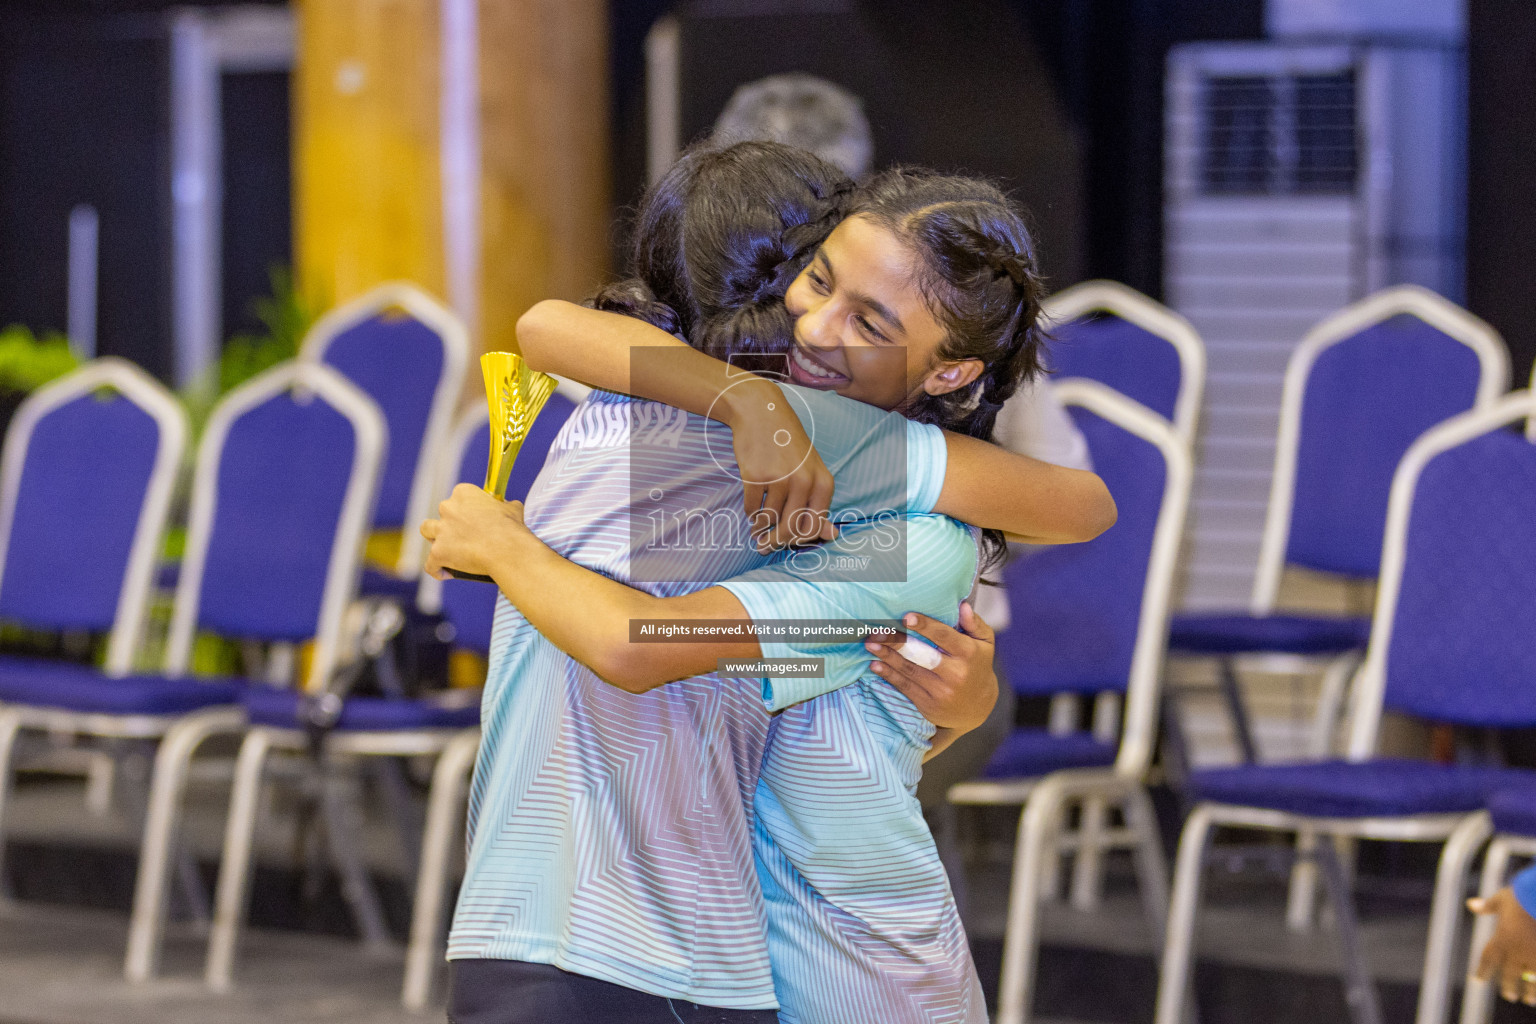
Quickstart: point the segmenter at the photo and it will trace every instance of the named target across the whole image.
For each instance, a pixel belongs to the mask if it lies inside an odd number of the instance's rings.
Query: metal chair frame
[[[29,446],[38,424],[52,411],[106,387],[113,389],[153,419],[157,428],[157,447],[120,589],[103,668],[104,675],[120,677],[128,674],[143,636],[156,563],[187,438],[187,422],[180,405],[164,387],[132,363],[107,356],[35,391],[19,406],[9,426],[0,458],[0,581],[3,576]],[[15,746],[21,731],[29,730],[61,736],[118,739],[155,739],[167,725],[159,716],[118,716],[83,714],[62,709],[11,704],[0,707],[0,823],[10,794]],[[0,829],[0,871],[3,867],[3,833]]]
[[[1125,694],[1124,723],[1115,764],[1109,768],[1063,770],[1032,778],[969,781],[950,788],[947,799],[954,805],[1023,806],[1017,834],[996,1019],[999,1024],[1026,1024],[1031,1015],[1029,1002],[1039,945],[1039,904],[1061,848],[1077,848],[1079,860],[1092,860],[1086,874],[1099,875],[1098,859],[1106,848],[1134,849],[1142,898],[1155,933],[1167,914],[1167,874],[1156,819],[1144,782],[1155,747],[1161,673],[1173,581],[1194,470],[1186,439],[1166,419],[1099,382],[1074,377],[1056,384],[1063,404],[1082,407],[1157,447],[1165,462],[1165,482],[1146,575],[1134,650]],[[1062,840],[1063,814],[1072,804],[1082,804],[1084,821],[1079,837]],[[1120,830],[1104,827],[1109,806],[1122,806],[1128,826]]]
[[[1193,952],[1194,922],[1210,830],[1225,825],[1313,837],[1316,854],[1329,859],[1332,838],[1446,843],[1439,862],[1416,1024],[1438,1024],[1445,1019],[1450,991],[1449,971],[1460,919],[1461,884],[1468,864],[1492,830],[1487,812],[1367,818],[1328,818],[1204,801],[1191,812],[1180,841],[1162,964],[1156,1016],[1156,1024],[1182,1024]],[[1379,586],[1368,649],[1354,689],[1347,757],[1352,761],[1366,761],[1375,754],[1386,686],[1385,664],[1405,562],[1409,514],[1419,476],[1432,457],[1536,412],[1536,397],[1529,390],[1506,395],[1483,408],[1453,417],[1426,432],[1407,451],[1395,474],[1390,494]],[[1380,1020],[1380,1009],[1358,948],[1347,891],[1336,891],[1333,898],[1345,946],[1348,1000],[1356,1020],[1372,1024]]]
[[[1400,314],[1412,316],[1470,348],[1480,361],[1480,375],[1472,409],[1485,409],[1507,390],[1509,379],[1508,351],[1498,333],[1486,323],[1433,292],[1414,284],[1385,288],[1323,319],[1304,335],[1289,358],[1283,384],[1274,467],[1257,569],[1248,605],[1252,616],[1273,615],[1285,567],[1293,509],[1302,417],[1311,373],[1324,351]],[[1261,652],[1216,658],[1224,702],[1231,717],[1236,742],[1245,762],[1260,759],[1234,667],[1239,660],[1264,673],[1297,674],[1315,671],[1321,660],[1324,674],[1312,726],[1311,755],[1321,758],[1333,753],[1350,683],[1361,664],[1361,652],[1322,656]],[[1298,852],[1288,897],[1287,924],[1294,931],[1308,931],[1314,924],[1319,879],[1317,861],[1305,854],[1316,846],[1316,837],[1304,831],[1298,838]]]
[[[1179,394],[1174,407],[1173,423],[1177,432],[1192,446],[1196,436],[1205,382],[1207,361],[1204,343],[1191,323],[1176,312],[1135,290],[1114,281],[1092,280],[1069,287],[1048,297],[1042,304],[1042,317],[1055,325],[1064,325],[1087,314],[1107,312],[1169,343],[1176,351],[1181,367]],[[1074,378],[1060,378],[1061,383]]]
[[[423,558],[422,537],[410,526],[430,516],[437,477],[433,462],[449,429],[464,382],[471,343],[465,326],[453,313],[416,286],[401,281],[381,285],[363,295],[328,312],[313,325],[302,343],[299,359],[323,363],[330,345],[342,334],[385,311],[398,308],[431,330],[442,341],[443,363],[420,446],[406,510],[406,521],[395,571],[398,576],[412,580],[419,573]]]
[[[1207,369],[1207,357],[1203,340],[1192,324],[1178,313],[1130,287],[1111,280],[1091,280],[1069,287],[1047,298],[1043,304],[1042,317],[1054,325],[1065,325],[1088,314],[1108,313],[1168,343],[1174,350],[1180,364],[1180,385],[1173,409],[1172,424],[1193,451],[1202,405]],[[1074,863],[1070,886],[1070,903],[1080,910],[1093,910],[1098,904],[1102,886],[1102,851],[1096,847],[1094,837],[1104,829],[1103,812],[1094,801],[1085,810],[1082,831],[1065,830],[1061,836],[1062,850],[1082,851]],[[1054,732],[1074,732],[1083,718],[1082,700],[1077,694],[1058,694],[1051,700],[1050,729]],[[1095,703],[1090,716],[1092,731],[1101,738],[1112,738],[1118,724],[1120,710],[1116,696],[1102,695]],[[1059,863],[1052,860],[1045,889],[1052,899],[1060,889]],[[1052,383],[1065,383],[1082,378],[1062,377]]]
[[[1493,915],[1481,915],[1475,918],[1471,935],[1467,973],[1459,1018],[1460,1024],[1487,1024],[1491,1018],[1497,986],[1495,981],[1479,981],[1472,977],[1483,951],[1493,934],[1497,921]],[[1486,900],[1507,883],[1511,874],[1510,861],[1514,857],[1536,858],[1536,837],[1497,833],[1488,847],[1481,874],[1478,895]]]
[[[339,771],[363,758],[436,757],[420,849],[401,1000],[407,1010],[425,1010],[430,999],[435,965],[441,954],[444,911],[455,843],[462,843],[465,792],[479,747],[480,729],[344,730],[326,735],[320,758],[328,770],[327,783],[335,783]],[[228,991],[232,986],[241,928],[249,896],[251,858],[265,762],[273,751],[303,754],[310,750],[311,738],[304,730],[257,726],[250,728],[240,750],[225,837],[204,981],[214,991]],[[374,946],[390,946],[387,927],[353,843],[333,835],[331,844],[343,876],[344,893],[362,925],[365,941]],[[454,422],[433,465],[437,477],[433,494],[446,495],[456,483],[466,447],[487,421],[487,409],[473,405]],[[355,833],[354,804],[334,789],[325,795],[332,818],[326,828]],[[418,589],[418,607],[427,612],[441,608],[443,582],[423,573]]]
[[[187,551],[179,581],[166,656],[166,675],[179,676],[187,674],[197,625],[201,586],[216,510],[218,473],[224,442],[233,423],[244,414],[290,389],[326,402],[351,423],[355,441],[354,458],[328,562],[308,680],[311,685],[328,679],[335,668],[345,610],[355,591],[363,542],[370,523],[386,438],[384,420],[372,400],[336,371],[320,364],[290,361],[258,375],[225,397],[211,414],[199,447],[188,528]],[[153,770],[125,962],[125,974],[129,981],[145,982],[157,974],[164,933],[169,874],[192,758],[203,742],[215,735],[238,735],[246,731],[246,717],[240,706],[210,708],[181,716],[128,721],[140,736],[161,738]]]

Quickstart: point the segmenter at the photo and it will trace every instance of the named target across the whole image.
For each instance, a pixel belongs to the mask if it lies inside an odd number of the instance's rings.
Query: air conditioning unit
[[[1464,124],[1464,62],[1460,48],[1446,45],[1266,43],[1190,43],[1171,50],[1167,65],[1165,159],[1165,293],[1168,304],[1192,321],[1206,342],[1209,368],[1182,603],[1190,609],[1245,606],[1251,590],[1268,496],[1284,368],[1294,345],[1315,321],[1390,283],[1418,283],[1459,302],[1463,288]]]

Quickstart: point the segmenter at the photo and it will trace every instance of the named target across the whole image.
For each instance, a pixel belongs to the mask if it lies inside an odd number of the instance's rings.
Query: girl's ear
[[[929,373],[923,381],[923,390],[930,395],[942,395],[964,388],[976,380],[984,370],[982,361],[972,358],[949,363]]]

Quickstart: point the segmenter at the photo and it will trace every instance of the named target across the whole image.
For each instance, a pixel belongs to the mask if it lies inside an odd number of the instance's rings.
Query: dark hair
[[[774,142],[746,141],[724,146],[707,141],[690,148],[643,197],[636,215],[628,279],[604,287],[587,302],[591,307],[633,315],[687,340],[692,346],[722,359],[737,352],[786,352],[792,340],[793,318],[784,307],[785,291],[846,212],[854,185],[841,171],[808,152]]]
[[[1038,374],[1045,335],[1039,323],[1044,284],[1037,266],[1033,240],[1021,208],[986,180],[897,167],[880,173],[860,188],[851,213],[866,216],[889,230],[917,256],[915,285],[946,335],[935,355],[942,360],[980,359],[985,369],[971,385],[943,395],[923,394],[904,410],[908,418],[990,441],[998,411],[1022,383]],[[984,531],[983,565],[996,565],[1007,549],[1002,532]]]

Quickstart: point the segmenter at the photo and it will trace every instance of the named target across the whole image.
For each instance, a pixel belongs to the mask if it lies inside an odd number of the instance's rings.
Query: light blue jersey
[[[757,793],[753,843],[768,916],[769,944],[782,1024],[985,1024],[984,999],[945,872],[914,792],[935,729],[897,689],[867,670],[871,658],[861,644],[822,645],[765,641],[761,645],[764,658],[825,657],[826,680],[764,680],[769,706],[784,709],[773,722]],[[972,588],[978,558],[973,530],[939,514],[908,517],[905,583],[871,583],[832,579],[824,567],[877,550],[863,536],[878,527],[846,529],[817,562],[794,555],[721,584],[739,598],[752,619],[895,619],[912,609],[956,626],[959,605]],[[825,693],[826,683],[852,680],[851,685]]]
[[[498,606],[483,704],[484,737],[471,791],[467,869],[450,936],[449,958],[509,959],[543,963],[660,996],[743,1010],[776,1006],[761,895],[750,842],[753,800],[770,719],[755,681],[702,676],[636,695],[609,686],[551,645],[503,600]],[[643,564],[646,591],[665,596],[689,593],[768,562],[751,545],[726,427],[665,406],[597,391],[576,410],[559,434],[526,502],[526,523],[553,550],[591,569],[629,583]],[[942,484],[946,455],[941,431],[829,393],[785,388],[835,479],[835,506],[867,512],[889,505],[931,510]],[[643,529],[663,499],[668,514],[657,517],[659,540]]]

